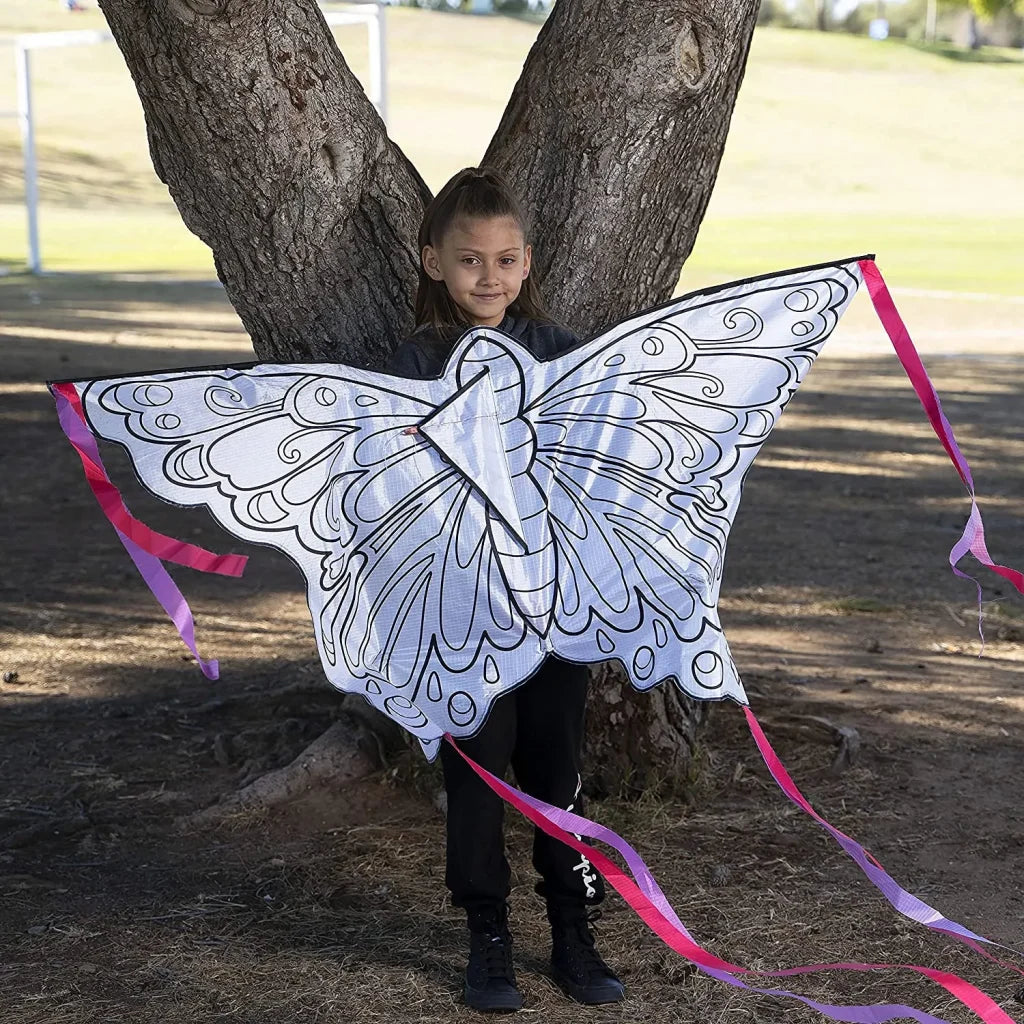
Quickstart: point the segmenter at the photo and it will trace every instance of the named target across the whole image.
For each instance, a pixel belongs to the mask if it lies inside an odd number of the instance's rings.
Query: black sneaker
[[[583,1004],[594,1005],[618,1002],[624,999],[625,987],[596,950],[594,937],[588,924],[599,916],[599,911],[592,911],[589,918],[584,911],[569,914],[561,913],[551,914],[553,940],[551,961],[553,978],[562,990],[573,999]]]
[[[470,956],[466,971],[464,999],[467,1006],[481,1012],[515,1012],[523,1006],[523,997],[517,986],[512,960],[512,940],[507,923],[507,909],[503,907],[492,912],[474,913],[470,919]]]

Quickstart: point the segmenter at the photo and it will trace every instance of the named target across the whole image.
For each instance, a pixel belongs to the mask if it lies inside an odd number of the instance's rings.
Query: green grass
[[[807,211],[786,219],[773,215],[723,216],[716,205],[705,218],[695,251],[685,268],[681,282],[698,277],[693,288],[708,283],[715,275],[725,280],[873,252],[888,279],[899,286],[958,292],[983,292],[1010,295],[1024,294],[1024,215],[1009,218],[949,216],[937,220],[931,216],[868,214]]]
[[[984,60],[960,61],[948,46],[925,48],[837,35],[766,28],[757,31],[714,196],[683,281],[723,279],[873,250],[893,282],[923,288],[1024,295],[1024,190],[1020,186],[1018,156],[1024,149],[1024,60],[1011,50],[983,51]],[[44,258],[49,269],[211,272],[210,253],[182,227],[163,187],[151,170],[140,106],[118,51],[113,46],[41,52],[34,63],[42,177]],[[538,26],[514,19],[462,17],[408,9],[389,10],[392,134],[435,189],[456,169],[479,160],[496,125]],[[24,219],[20,209],[20,161],[15,123],[0,122],[0,265],[15,267],[24,259]],[[38,0],[4,0],[0,31],[99,27],[103,20],[95,10],[72,16]],[[365,73],[367,55],[364,31],[343,27],[338,41],[356,73]],[[0,48],[0,110],[13,107],[13,74],[6,73],[10,50]]]
[[[211,277],[215,274],[211,252],[208,247],[186,229],[173,205],[162,206],[102,207],[71,208],[62,206],[47,206],[40,220],[40,237],[45,269],[76,272],[160,272]],[[24,246],[25,214],[23,207],[0,205],[0,265],[12,273],[24,269],[23,256],[19,256],[19,246]]]

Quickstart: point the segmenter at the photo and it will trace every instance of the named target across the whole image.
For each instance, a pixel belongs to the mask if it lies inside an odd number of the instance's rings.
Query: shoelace
[[[608,972],[607,966],[596,949],[593,935],[587,930],[581,927],[578,932],[580,943],[578,949],[578,955],[581,965],[588,974],[595,972]]]
[[[596,949],[595,940],[589,926],[599,920],[603,914],[599,908],[590,908],[585,917],[565,928],[565,934],[571,944],[573,956],[588,975],[595,971],[610,974],[610,970]]]
[[[488,977],[510,979],[511,969],[511,958],[510,941],[506,936],[499,934],[487,937],[484,947],[484,961]]]

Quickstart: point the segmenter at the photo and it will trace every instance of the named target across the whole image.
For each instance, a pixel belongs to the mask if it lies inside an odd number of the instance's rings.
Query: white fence
[[[31,55],[37,50],[108,43],[114,41],[110,31],[86,30],[24,34],[14,38],[14,54],[17,83],[17,109],[13,114],[19,122],[23,158],[24,195],[27,219],[27,263],[30,273],[42,273],[43,267],[39,231],[39,202],[38,171],[33,110]],[[359,3],[354,6],[362,9],[323,9],[324,17],[329,25],[363,24],[367,28],[369,49],[369,82],[368,95],[387,124],[387,47],[384,5],[379,1],[371,3]]]

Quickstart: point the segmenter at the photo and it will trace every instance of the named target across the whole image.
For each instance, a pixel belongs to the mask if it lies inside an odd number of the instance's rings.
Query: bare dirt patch
[[[0,1022],[110,1022],[460,1021],[474,1016],[457,1004],[465,938],[443,887],[443,822],[433,805],[434,771],[411,759],[336,793],[319,792],[274,815],[207,830],[182,830],[174,822],[261,771],[286,762],[338,714],[338,698],[320,677],[298,578],[284,558],[258,548],[241,582],[178,574],[198,616],[203,650],[222,659],[222,681],[208,684],[186,657],[102,518],[57,427],[42,380],[249,358],[246,340],[218,289],[197,285],[87,279],[0,280],[4,357],[0,372],[2,538],[0,671],[18,674],[0,685]],[[893,358],[850,358],[841,352],[821,359],[752,473],[731,547],[722,616],[759,716],[804,792],[833,823],[865,842],[895,876],[949,916],[1008,944],[1024,944],[1024,817],[1019,796],[1024,753],[1024,608],[1003,585],[987,583],[987,651],[979,660],[972,587],[942,571],[945,555],[965,517],[966,501]],[[756,968],[848,959],[927,964],[957,971],[988,990],[1012,1014],[1015,976],[896,916],[820,830],[787,803],[765,774],[736,708],[717,708],[702,749],[703,774],[688,801],[602,802],[593,815],[627,834],[645,855],[689,928],[716,953]],[[821,1019],[793,1003],[743,995],[703,978],[659,944],[615,897],[600,927],[602,947],[629,984],[629,1000],[618,1009],[586,1011],[567,1003],[544,974],[547,943],[532,885],[526,826],[509,823],[515,873],[514,918],[527,1013],[542,1021],[808,1021]],[[982,487],[991,548],[1019,563],[1024,365],[1012,351],[934,360],[934,376]],[[973,1019],[936,988],[906,972],[807,978],[792,984],[824,1002],[906,1001],[954,1021]],[[126,461],[111,451],[109,465],[136,511],[153,525],[218,549],[239,549],[203,515],[160,506],[135,488]],[[857,727],[863,745],[854,767],[833,775],[831,734],[815,718]]]

